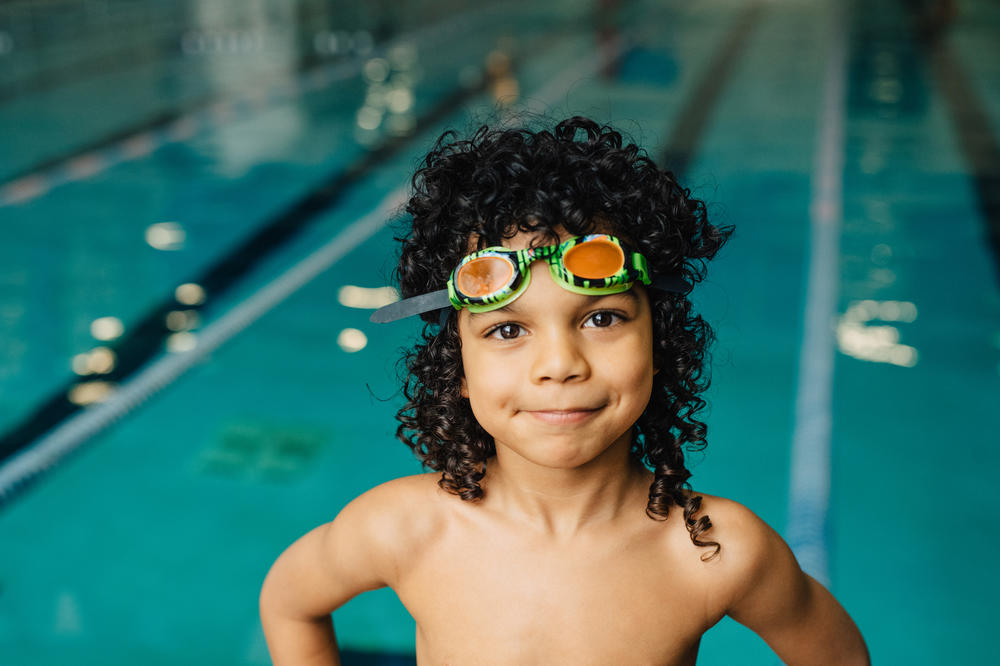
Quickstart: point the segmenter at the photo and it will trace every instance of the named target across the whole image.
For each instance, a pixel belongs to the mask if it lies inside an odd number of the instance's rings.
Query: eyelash
[[[592,321],[595,316],[603,314],[610,315],[614,319],[606,326],[585,326],[588,328],[609,328],[621,322],[627,321],[627,317],[622,313],[609,310],[601,310],[592,313],[587,316],[585,323]],[[522,326],[514,322],[503,322],[491,328],[483,336],[487,338],[495,338],[501,340],[511,340],[519,338],[520,334],[511,338],[507,338],[497,335],[500,331],[506,327],[515,327],[519,331],[524,330]]]
[[[601,310],[591,314],[587,317],[586,322],[592,321],[595,316],[603,314],[610,315],[614,318],[607,326],[593,326],[596,328],[608,328],[613,326],[618,323],[626,321],[626,317],[621,313],[609,310]]]

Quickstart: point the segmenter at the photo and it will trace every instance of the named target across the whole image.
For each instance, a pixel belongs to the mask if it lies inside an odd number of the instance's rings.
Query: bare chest
[[[623,543],[541,544],[519,539],[483,541],[473,547],[444,540],[420,556],[402,579],[397,592],[417,622],[418,660],[422,664],[693,664],[700,636],[710,624],[698,585],[670,564],[659,544],[636,539]]]

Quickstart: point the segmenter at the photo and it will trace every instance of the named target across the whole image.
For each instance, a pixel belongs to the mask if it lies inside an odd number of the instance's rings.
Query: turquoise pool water
[[[821,534],[832,589],[864,632],[876,663],[989,664],[988,619],[1000,586],[987,558],[1000,541],[995,483],[1000,372],[1000,295],[990,229],[996,229],[996,129],[1000,115],[1000,11],[988,2],[966,2],[935,42],[903,2],[850,3],[839,20],[829,4],[713,0],[699,3],[623,3],[615,12],[572,3],[433,4],[401,10],[324,13],[322,3],[236,5],[219,2],[177,11],[150,1],[144,15],[118,14],[146,31],[155,47],[135,45],[129,62],[107,65],[105,41],[51,28],[69,56],[35,36],[30,58],[22,52],[26,22],[51,25],[20,2],[0,11],[0,143],[0,434],[19,456],[36,449],[49,433],[114,401],[114,389],[137,385],[151,369],[171,368],[201,340],[218,346],[97,427],[71,454],[7,492],[0,508],[0,664],[268,664],[255,606],[260,583],[273,558],[291,541],[376,483],[420,469],[394,437],[398,352],[416,332],[408,323],[375,328],[367,310],[342,304],[341,288],[387,286],[395,252],[392,226],[380,226],[423,151],[445,127],[468,128],[497,113],[497,97],[558,117],[580,113],[618,124],[656,156],[686,155],[685,180],[736,233],[694,298],[717,332],[707,451],[694,463],[694,487],[742,501],[782,532],[795,512],[790,451],[801,424],[803,345],[817,331],[806,323],[816,259],[811,215],[824,156],[842,159],[836,254],[826,277],[834,302],[818,333],[829,355],[829,512]],[[364,594],[334,614],[338,636],[355,664],[413,652],[413,624],[390,590]],[[775,655],[747,629],[726,620],[704,636],[699,664],[773,664]],[[343,255],[265,308],[269,286],[331,241],[345,242]],[[841,134],[831,153],[819,139],[828,119],[831,43],[843,27]],[[201,305],[178,303],[177,287],[207,278],[221,287]],[[254,249],[246,241],[284,219],[282,241]],[[170,327],[139,326],[174,312]],[[488,63],[503,76],[481,85]],[[128,4],[100,3],[113,15]],[[239,319],[249,303],[262,309]]]

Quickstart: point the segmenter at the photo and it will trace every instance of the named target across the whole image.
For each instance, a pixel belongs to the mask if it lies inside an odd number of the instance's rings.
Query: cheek
[[[644,409],[652,393],[653,377],[656,372],[653,366],[651,341],[645,336],[641,336],[627,345],[628,349],[608,357],[605,367],[612,368],[612,381],[616,384],[623,395],[629,396],[629,401],[639,405]]]
[[[648,365],[643,366],[636,366],[628,377],[623,377],[621,383],[622,387],[630,394],[631,400],[641,412],[648,403],[652,392],[653,380],[653,369]]]
[[[479,375],[470,376],[466,383],[465,396],[468,400],[471,411],[481,428],[494,438],[505,439],[509,434],[510,419],[516,399],[516,387],[503,380],[502,373],[492,373],[487,377]]]
[[[474,403],[493,404],[507,402],[510,398],[524,388],[523,382],[519,381],[519,376],[509,363],[498,363],[481,365],[472,364],[466,366],[465,376],[461,379],[461,387],[462,395]]]
[[[476,345],[463,345],[461,352],[463,367],[463,375],[460,380],[460,392],[463,397],[469,400],[474,409],[477,403],[481,404],[487,401],[492,403],[509,391],[511,380],[508,364],[486,354],[477,351]]]

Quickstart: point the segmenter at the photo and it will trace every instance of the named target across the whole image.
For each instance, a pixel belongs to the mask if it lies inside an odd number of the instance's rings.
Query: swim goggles
[[[531,275],[530,266],[536,259],[548,262],[552,278],[561,286],[571,292],[588,295],[604,295],[628,291],[636,281],[667,291],[687,293],[691,287],[678,276],[664,276],[651,280],[644,255],[630,249],[614,236],[603,234],[592,234],[571,238],[558,244],[515,250],[502,247],[492,247],[474,252],[464,257],[450,275],[446,289],[405,299],[376,310],[369,320],[376,323],[384,323],[450,306],[457,310],[466,308],[475,313],[488,312],[505,306],[520,296],[528,287]]]

